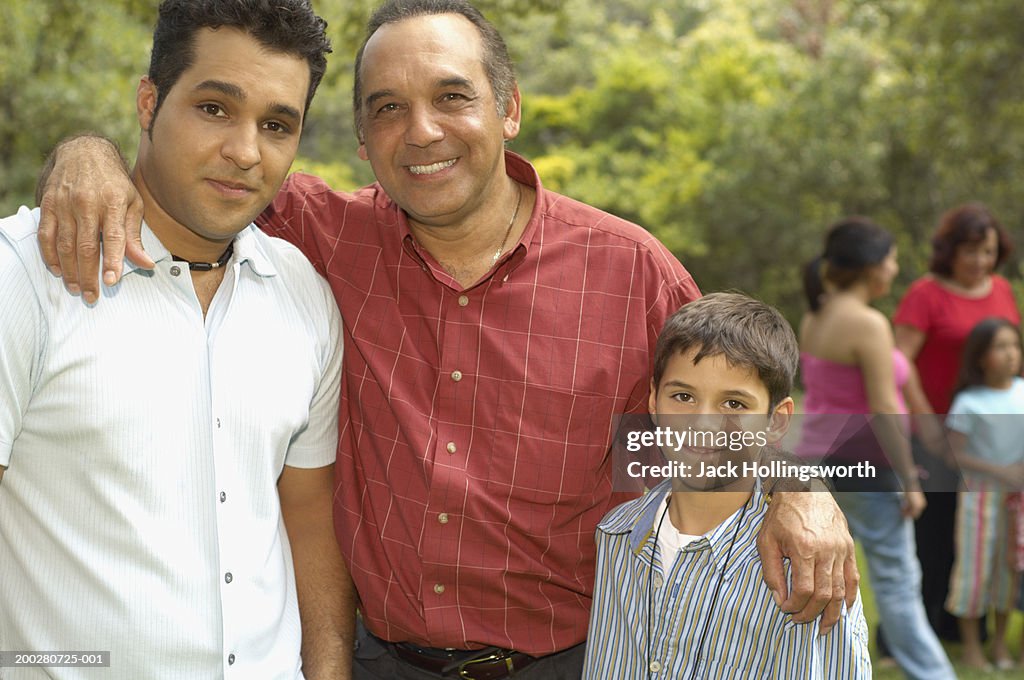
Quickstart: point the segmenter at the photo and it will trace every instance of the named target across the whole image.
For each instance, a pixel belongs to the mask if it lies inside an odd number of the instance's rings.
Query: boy
[[[716,293],[690,303],[669,318],[656,346],[649,409],[659,430],[668,425],[676,435],[715,431],[741,446],[703,444],[667,452],[679,473],[640,498],[621,505],[606,516],[597,530],[598,563],[584,678],[870,678],[866,625],[859,599],[829,635],[819,637],[816,623],[797,624],[776,606],[763,580],[755,540],[770,498],[762,492],[753,475],[743,473],[743,462],[755,460],[762,444],[780,441],[795,404],[789,395],[800,357],[792,329],[776,309],[740,294]],[[740,424],[747,432],[722,432],[721,423]]]

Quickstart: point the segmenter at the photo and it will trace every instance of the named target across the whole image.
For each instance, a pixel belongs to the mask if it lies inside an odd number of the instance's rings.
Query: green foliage
[[[21,203],[31,203],[36,174],[53,143],[66,135],[96,129],[124,142],[130,140],[134,128],[134,77],[144,72],[148,53],[148,30],[144,28],[135,2],[80,3],[74,0],[51,0],[44,2],[7,2],[0,6],[0,180],[0,206],[7,215]]]
[[[1024,15],[1013,0],[960,3],[930,0],[480,0],[479,6],[503,32],[518,67],[523,98],[523,131],[509,146],[534,161],[548,186],[642,224],[664,241],[689,267],[705,291],[740,287],[782,307],[793,321],[802,312],[798,267],[818,251],[827,224],[846,213],[868,214],[898,234],[905,284],[924,270],[930,233],[942,211],[967,199],[988,202],[1016,237],[1024,225],[1024,206],[1017,200],[1019,168],[1024,167]],[[133,102],[137,76],[145,71],[155,3],[150,0],[11,0],[0,7],[0,208],[5,214],[30,201],[36,172],[53,142],[70,133],[91,128],[118,139],[131,157],[137,133]],[[341,189],[372,182],[370,167],[358,159],[351,115],[352,64],[365,22],[378,0],[313,0],[328,22],[335,50],[308,119],[295,168],[320,173]]]
[[[539,91],[525,94],[523,132],[515,147],[554,172],[554,187],[645,225],[675,251],[706,290],[740,288],[779,305],[794,322],[803,308],[798,272],[802,263],[819,251],[826,226],[843,214],[868,214],[896,233],[904,261],[903,285],[924,270],[930,234],[939,215],[951,205],[968,200],[987,201],[1016,233],[1023,218],[1015,200],[1014,171],[1024,159],[1024,79],[1024,19],[1013,2],[945,3],[938,0],[821,0],[646,3],[636,0],[628,6],[569,2],[564,23],[548,18],[534,22],[524,34],[533,46],[526,63],[553,75],[554,89],[545,88],[547,77],[522,76]],[[581,56],[571,67],[567,51]]]

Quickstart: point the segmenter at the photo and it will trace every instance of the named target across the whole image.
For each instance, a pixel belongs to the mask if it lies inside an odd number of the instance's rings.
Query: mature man
[[[294,175],[258,223],[297,244],[327,277],[342,311],[345,345],[335,515],[338,540],[357,587],[365,630],[357,654],[356,677],[419,678],[579,677],[594,576],[594,530],[611,504],[610,424],[614,414],[645,409],[652,349],[665,317],[700,292],[679,263],[647,231],[543,188],[531,165],[503,148],[520,130],[520,97],[504,42],[480,13],[462,0],[404,0],[387,2],[374,13],[357,59],[354,101],[361,157],[370,161],[379,183],[351,195],[332,191],[316,178]],[[848,584],[857,582],[850,539],[835,505],[822,494],[789,495],[776,503],[762,543],[772,586],[786,599],[780,552],[794,557],[794,607],[808,620],[835,596],[826,619],[834,621],[842,604],[844,567]],[[79,277],[73,222],[83,223],[82,249],[95,251],[98,210],[83,211],[70,199],[81,185],[119,187],[114,165],[70,148],[63,153],[43,205],[51,216],[43,242],[44,258],[88,292],[98,289],[97,258],[86,259]],[[125,237],[120,221],[128,201],[113,202],[103,224],[105,281],[115,280]],[[144,262],[139,243],[131,237],[128,254]]]
[[[156,262],[152,271],[130,268],[120,283],[105,290],[105,303],[94,310],[67,296],[39,260],[35,231],[39,213],[26,208],[0,222],[0,511],[0,650],[105,652],[108,668],[24,667],[0,669],[4,678],[264,678],[341,677],[351,653],[351,632],[343,626],[344,601],[336,584],[348,579],[333,534],[331,511],[341,363],[340,318],[327,286],[296,248],[262,233],[250,223],[278,191],[296,152],[306,111],[326,66],[325,24],[303,0],[166,0],[160,7],[149,72],[138,85],[139,153],[132,178],[145,206],[141,239]],[[320,576],[334,589],[315,585]]]

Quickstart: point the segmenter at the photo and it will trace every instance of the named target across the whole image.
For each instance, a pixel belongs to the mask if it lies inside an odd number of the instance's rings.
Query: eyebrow
[[[366,108],[370,108],[374,103],[382,99],[394,96],[394,92],[390,90],[379,90],[368,95],[365,100],[365,104]]]
[[[219,92],[224,95],[243,102],[247,100],[247,94],[242,88],[235,84],[218,80],[207,80],[198,84],[194,89],[196,91],[207,90],[213,90]],[[295,107],[285,104],[277,102],[273,102],[268,107],[269,112],[279,116],[291,118],[296,122],[301,121],[301,113]]]
[[[449,78],[443,79],[438,82],[438,86],[443,88],[446,87],[458,87],[470,90],[475,90],[474,86],[471,80],[460,77],[453,77]]]
[[[734,389],[735,390],[727,390],[723,392],[723,396],[734,397],[742,397],[748,399],[754,399],[755,395],[747,391]],[[694,386],[679,380],[670,380],[665,382],[662,387],[675,387],[694,391]]]
[[[475,88],[471,80],[461,77],[453,77],[438,80],[435,87],[442,88],[456,87],[475,92]],[[364,104],[366,108],[370,108],[378,101],[389,97],[396,96],[394,91],[385,89],[376,91],[366,96]]]
[[[194,91],[205,90],[212,90],[217,91],[227,96],[243,101],[247,100],[247,95],[243,89],[237,85],[228,82],[216,80],[205,80],[195,86]]]

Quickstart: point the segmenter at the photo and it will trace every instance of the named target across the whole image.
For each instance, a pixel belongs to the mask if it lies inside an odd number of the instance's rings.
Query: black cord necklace
[[[743,506],[720,569],[716,583],[696,648],[696,655],[690,676],[691,680],[697,677],[698,668],[703,655],[703,650],[706,638],[722,584],[724,580],[724,572],[726,568],[748,507],[752,502],[753,496]],[[649,672],[655,672],[650,670],[652,653],[653,580],[653,575],[655,568],[654,559],[662,526],[669,511],[671,496],[665,502],[666,507],[659,521],[656,531],[650,559],[650,567],[648,581],[647,640],[647,664]]]
[[[215,262],[194,262],[178,256],[172,253],[171,256],[174,261],[184,262],[188,264],[190,271],[209,271],[221,268],[225,266],[233,254],[233,240],[227,248]]]

